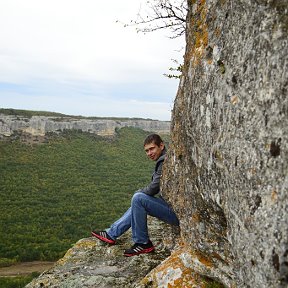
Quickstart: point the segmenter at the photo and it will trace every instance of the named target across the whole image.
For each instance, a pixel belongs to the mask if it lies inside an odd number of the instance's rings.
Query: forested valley
[[[125,211],[130,204],[131,197],[134,192],[148,183],[155,164],[147,158],[143,150],[143,140],[149,133],[139,129],[131,128],[124,128],[117,131],[114,137],[102,137],[78,131],[66,131],[59,135],[51,135],[47,143],[28,145],[23,143],[19,140],[0,140],[0,265],[7,265],[16,262],[39,260],[48,261],[59,259],[78,239],[89,237],[91,229],[101,229],[105,228]]]

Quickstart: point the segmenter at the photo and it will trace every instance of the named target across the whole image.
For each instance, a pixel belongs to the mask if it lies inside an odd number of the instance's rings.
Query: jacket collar
[[[164,146],[164,149],[163,149],[161,154],[159,158],[157,159],[156,164],[160,161],[163,161],[166,155],[166,149]]]

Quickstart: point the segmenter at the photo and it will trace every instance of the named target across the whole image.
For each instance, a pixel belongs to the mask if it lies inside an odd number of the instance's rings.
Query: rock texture
[[[48,132],[55,132],[62,131],[66,129],[69,130],[73,129],[96,134],[102,136],[109,136],[115,134],[115,129],[129,126],[130,127],[140,128],[144,130],[160,133],[170,133],[170,122],[168,121],[128,119],[129,120],[97,119],[82,119],[70,117],[64,117],[58,118],[52,117],[38,116],[26,117],[14,115],[15,116],[0,114],[0,136],[11,136],[15,131],[30,134],[34,136],[43,136]]]
[[[171,143],[163,172],[162,183],[164,195],[172,204],[180,219],[181,236],[171,255],[151,271],[140,281],[142,277],[153,265],[143,271],[141,266],[149,256],[145,255],[128,261],[139,265],[140,277],[131,279],[136,287],[208,287],[205,276],[214,279],[228,287],[241,287],[265,288],[288,287],[288,132],[288,79],[287,0],[281,0],[197,0],[189,0],[186,37],[187,42],[183,75],[181,79],[173,111],[171,126]],[[93,274],[93,264],[96,272],[101,270],[100,259],[83,261],[80,268],[76,265],[67,268],[70,276],[74,267],[79,271],[89,264],[91,277],[84,281],[92,281],[96,287],[115,287],[109,282],[108,286]],[[121,275],[113,263],[110,275],[118,275],[120,283],[129,283],[124,278],[127,262],[120,260],[123,270]],[[105,250],[102,261],[109,257],[109,250]],[[94,287],[90,286],[69,284],[70,287]],[[83,274],[79,273],[79,279],[83,279]],[[91,245],[98,251],[100,247]],[[60,274],[60,278],[64,279],[65,275]],[[167,228],[163,237],[167,237]],[[68,287],[63,284],[58,287]]]
[[[288,287],[288,134],[288,82],[287,1],[251,1],[247,0],[231,1],[203,1],[189,1],[188,26],[184,70],[175,102],[171,127],[172,138],[168,160],[165,166],[163,184],[166,195],[177,211],[181,224],[181,235],[186,247],[181,253],[179,257],[187,268],[192,268],[200,273],[217,279],[228,287]],[[195,255],[201,255],[204,260],[200,266]]]
[[[170,226],[151,217],[148,218],[150,237],[156,247],[155,252],[127,258],[123,256],[123,250],[131,245],[131,237],[130,233],[126,233],[117,240],[117,245],[109,245],[101,242],[97,239],[93,237],[81,239],[50,269],[24,287],[27,288],[39,288],[41,287],[58,288],[133,288],[187,287],[209,287],[214,281],[185,266],[179,256],[184,250],[180,248],[170,256],[170,252],[173,247],[182,247],[178,229],[171,229]],[[203,261],[200,256],[198,261]],[[223,286],[215,286],[220,288]]]
[[[26,286],[26,288],[51,287],[56,288],[63,287],[72,288],[88,288],[93,287],[104,288],[113,288],[141,287],[140,280],[152,269],[158,265],[169,255],[169,251],[164,247],[161,232],[165,227],[158,222],[150,218],[149,222],[151,238],[157,246],[156,253],[129,258],[123,256],[124,249],[130,247],[131,243],[131,235],[127,233],[117,240],[117,245],[110,245],[101,242],[97,239],[93,237],[82,239],[75,244],[51,269],[45,272]]]

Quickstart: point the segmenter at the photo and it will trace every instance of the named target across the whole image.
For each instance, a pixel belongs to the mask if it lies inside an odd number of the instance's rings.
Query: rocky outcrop
[[[109,245],[100,241],[93,237],[81,239],[50,269],[42,274],[24,287],[29,288],[47,287],[52,288],[95,288],[132,288],[189,287],[207,287],[215,283],[212,279],[200,275],[192,269],[185,267],[179,257],[182,251],[181,248],[177,249],[175,253],[170,253],[172,248],[182,246],[178,229],[173,229],[168,225],[153,218],[148,217],[150,237],[156,247],[155,253],[147,254],[143,254],[136,257],[123,257],[123,250],[131,245],[131,234],[127,233],[121,236],[117,241],[117,245]],[[204,260],[198,255],[198,262]],[[216,288],[220,288],[223,286],[217,285]]]
[[[162,230],[167,228],[165,224],[162,224],[150,218],[149,223],[151,239],[157,246],[156,253],[129,258],[124,258],[123,253],[124,249],[130,247],[131,243],[131,236],[129,232],[125,234],[117,240],[117,245],[109,245],[100,241],[93,237],[82,239],[75,244],[51,269],[45,272],[26,286],[26,288],[47,287],[60,288],[58,287],[81,288],[99,287],[116,288],[139,287],[143,286],[140,282],[143,277],[152,269],[161,263],[170,253],[165,247],[164,243],[169,246],[173,242],[162,241]]]
[[[30,134],[33,136],[43,136],[49,132],[57,132],[67,130],[79,130],[103,136],[107,136],[114,135],[115,129],[125,127],[133,127],[142,129],[148,131],[159,133],[170,133],[170,122],[168,121],[129,119],[126,120],[122,119],[117,120],[109,119],[90,119],[84,118],[80,119],[67,116],[59,118],[42,116],[37,116],[27,117],[16,115],[8,115],[0,114],[0,136],[10,136],[15,132],[22,132]]]

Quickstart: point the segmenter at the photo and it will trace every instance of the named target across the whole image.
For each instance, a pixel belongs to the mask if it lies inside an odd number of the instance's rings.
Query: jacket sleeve
[[[142,189],[141,189],[143,193],[144,193],[151,196],[156,195],[160,190],[160,180],[162,172],[163,161],[161,161],[158,166],[156,170],[153,174],[152,179],[150,184]]]

